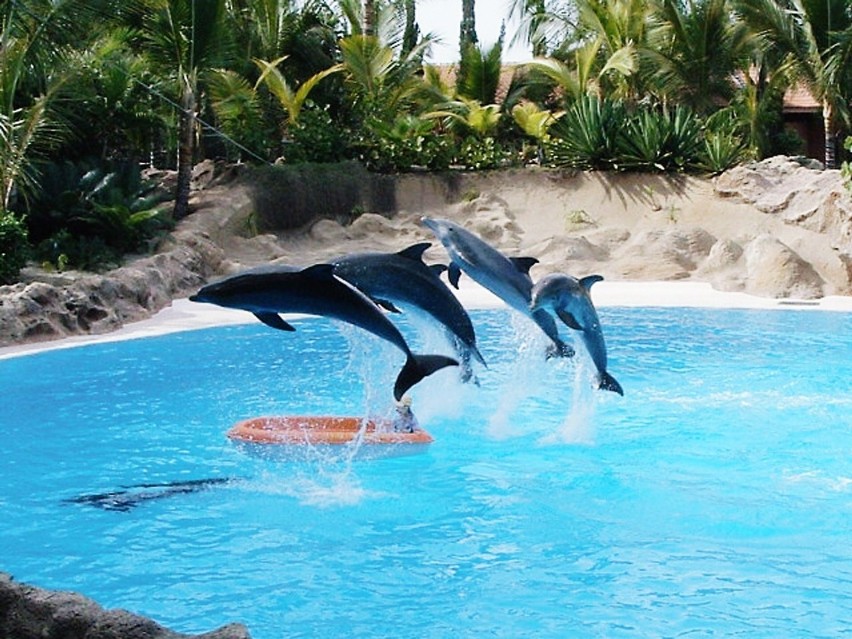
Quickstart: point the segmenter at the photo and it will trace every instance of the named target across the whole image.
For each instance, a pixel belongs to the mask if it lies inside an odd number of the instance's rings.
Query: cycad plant
[[[551,139],[546,146],[546,152],[549,162],[558,166],[568,166],[579,169],[604,170],[616,168],[618,161],[617,153],[619,132],[626,124],[628,117],[627,112],[622,102],[586,95],[579,98],[568,108],[563,116],[550,127]]]
[[[680,105],[673,108],[654,109],[643,106],[632,113],[620,130],[616,140],[617,158],[614,168],[621,170],[633,170],[657,172],[678,172],[693,168],[696,164],[700,146],[702,141],[700,122],[690,109]]]

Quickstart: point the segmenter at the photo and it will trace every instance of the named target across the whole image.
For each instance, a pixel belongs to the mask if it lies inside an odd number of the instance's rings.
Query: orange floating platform
[[[422,452],[435,440],[429,433],[421,429],[410,432],[395,431],[392,420],[339,416],[262,416],[240,421],[227,432],[228,438],[252,452],[269,453],[277,456],[282,453],[287,457],[303,456],[307,449],[353,450],[359,457],[375,457],[398,456]]]

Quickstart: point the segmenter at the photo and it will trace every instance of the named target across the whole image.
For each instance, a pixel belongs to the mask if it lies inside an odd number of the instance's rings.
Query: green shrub
[[[844,161],[841,165],[841,174],[844,179],[847,190],[852,191],[852,162],[848,161]],[[844,142],[844,149],[848,152],[852,153],[852,136],[848,136]]]
[[[345,136],[342,130],[332,118],[327,108],[319,108],[309,102],[302,111],[297,123],[288,130],[290,138],[284,149],[284,160],[288,163],[308,162],[319,163],[327,163],[338,162],[345,159],[348,149]]]
[[[7,284],[16,281],[20,270],[26,265],[30,252],[25,224],[14,215],[0,211],[0,284]]]
[[[304,228],[319,219],[332,219],[344,224],[349,223],[359,211],[368,210],[372,212],[384,213],[396,210],[395,197],[395,186],[392,178],[368,172],[361,163],[353,161],[335,164],[315,164],[309,163],[252,167],[243,178],[250,191],[255,213],[254,219],[258,232],[278,231]]]
[[[462,141],[458,153],[456,163],[468,169],[475,170],[484,170],[500,168],[511,164],[514,158],[512,154],[504,149],[492,136],[483,138],[470,136]]]

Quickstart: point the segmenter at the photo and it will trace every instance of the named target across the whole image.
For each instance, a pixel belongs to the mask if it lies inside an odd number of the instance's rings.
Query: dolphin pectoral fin
[[[545,354],[546,359],[548,360],[555,357],[564,358],[571,358],[576,354],[575,349],[570,345],[560,340],[559,342],[551,343],[548,347]]]
[[[604,370],[599,375],[599,380],[598,389],[606,390],[615,392],[622,396],[624,395],[623,389],[617,380]]]
[[[566,325],[575,330],[584,330],[581,326],[577,321],[572,313],[559,309],[555,311],[557,315]]]
[[[380,298],[371,298],[374,303],[378,306],[392,313],[402,313],[391,301]]]
[[[410,246],[398,252],[398,255],[416,261],[422,261],[422,254],[433,245],[429,242],[422,242]]]
[[[509,259],[518,271],[524,274],[529,275],[530,268],[539,262],[538,258],[531,257],[513,257]]]
[[[459,266],[454,262],[450,262],[448,266],[448,279],[450,283],[457,289],[459,289],[459,279],[461,275],[461,270]]]
[[[426,377],[439,370],[448,366],[458,365],[458,361],[449,357],[438,355],[416,355],[412,354],[407,360],[396,380],[393,391],[395,400],[400,401],[403,395],[413,386]]]
[[[280,330],[292,332],[296,330],[294,327],[285,321],[276,313],[270,313],[254,313],[256,318],[267,326]]]
[[[605,280],[603,276],[596,274],[584,277],[579,280],[580,285],[588,291],[592,288],[590,287],[597,282]]]

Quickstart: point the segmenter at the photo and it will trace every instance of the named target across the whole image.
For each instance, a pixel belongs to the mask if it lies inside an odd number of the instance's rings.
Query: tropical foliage
[[[0,4],[0,216],[4,238],[30,239],[40,260],[66,265],[114,261],[122,251],[144,249],[164,223],[162,213],[138,200],[145,188],[126,167],[145,165],[178,171],[170,220],[187,215],[190,171],[200,159],[213,158],[257,164],[356,161],[374,171],[485,169],[532,162],[594,170],[689,171],[719,172],[741,161],[795,150],[796,139],[783,129],[782,97],[791,86],[806,87],[820,105],[825,128],[825,162],[831,166],[850,156],[838,143],[852,131],[852,8],[847,0],[514,0],[511,8],[523,26],[515,36],[527,42],[537,57],[508,76],[502,62],[504,36],[490,49],[478,45],[472,1],[463,0],[459,64],[439,69],[428,64],[433,35],[419,33],[414,0],[18,0]],[[26,252],[1,248],[5,261],[16,265]]]

